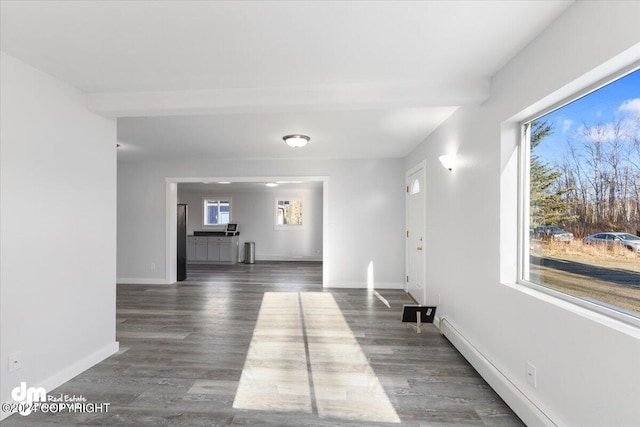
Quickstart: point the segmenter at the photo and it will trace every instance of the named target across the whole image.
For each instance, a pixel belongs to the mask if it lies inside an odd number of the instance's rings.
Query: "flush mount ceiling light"
[[[265,185],[268,187],[274,187],[278,186],[278,184],[274,182],[270,182],[272,183],[266,183]]]
[[[309,141],[311,137],[304,135],[297,134],[293,134],[291,135],[287,135],[283,137],[283,139],[290,147],[297,148],[305,146]]]

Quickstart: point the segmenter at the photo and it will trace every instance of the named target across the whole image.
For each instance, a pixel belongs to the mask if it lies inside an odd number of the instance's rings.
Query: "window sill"
[[[504,285],[535,298],[575,314],[579,316],[616,330],[627,335],[640,339],[640,315],[635,313],[622,311],[608,307],[602,303],[565,294],[546,287],[529,282],[523,281],[519,281],[516,283],[505,283]]]

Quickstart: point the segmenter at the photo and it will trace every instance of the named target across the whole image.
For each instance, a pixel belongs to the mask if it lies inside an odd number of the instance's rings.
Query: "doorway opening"
[[[331,265],[327,244],[329,179],[325,176],[278,177],[212,177],[166,178],[166,282],[176,283],[178,271],[177,253],[178,249],[177,226],[178,204],[187,204],[189,213],[187,231],[189,237],[196,231],[214,235],[224,232],[227,223],[237,223],[239,234],[236,238],[237,262],[244,262],[244,242],[254,242],[258,260],[278,262],[289,261],[301,261],[322,262],[322,284],[326,287]],[[295,225],[289,228],[277,223],[277,202],[284,200],[295,200],[302,212]],[[219,216],[207,212],[207,206],[223,206],[224,210]],[[217,204],[212,202],[216,200],[225,202]],[[210,264],[215,264],[213,257]]]

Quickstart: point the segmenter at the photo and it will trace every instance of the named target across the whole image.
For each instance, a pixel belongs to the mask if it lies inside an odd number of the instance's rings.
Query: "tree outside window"
[[[303,224],[303,203],[302,199],[296,198],[277,198],[275,204],[275,225],[277,229],[300,228]]]
[[[521,278],[525,283],[540,285],[568,295],[581,304],[585,302],[640,318],[640,247],[637,243],[640,230],[640,70],[636,70],[523,125],[523,152],[525,164],[522,229],[523,227]]]

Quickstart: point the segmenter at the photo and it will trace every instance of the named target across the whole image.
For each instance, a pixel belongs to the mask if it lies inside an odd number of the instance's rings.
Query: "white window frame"
[[[298,196],[286,197],[288,196],[279,196],[274,198],[274,230],[289,230],[287,231],[296,230],[303,230],[307,221],[305,218],[305,213],[306,201],[304,197]],[[302,211],[303,215],[302,220],[302,224],[278,224],[278,201],[300,201],[302,204]]]
[[[209,224],[207,222],[207,202],[214,201],[218,202],[218,207],[221,201],[227,202],[228,200],[229,206],[229,223],[233,222],[232,219],[232,201],[230,197],[221,197],[216,196],[212,197],[203,197],[202,208],[203,206],[203,215],[202,224],[203,228],[226,228],[227,223]]]
[[[530,127],[525,130],[525,126],[553,111],[557,110],[639,69],[637,63],[629,67],[626,67],[556,103],[529,117],[519,122],[520,130],[520,140],[518,144],[518,264],[516,283],[535,290],[547,295],[575,305],[594,313],[599,314],[635,327],[640,329],[640,314],[632,313],[623,309],[611,306],[604,302],[594,302],[569,294],[561,292],[549,287],[525,279],[529,272],[529,252],[530,180],[530,149],[529,145]]]

